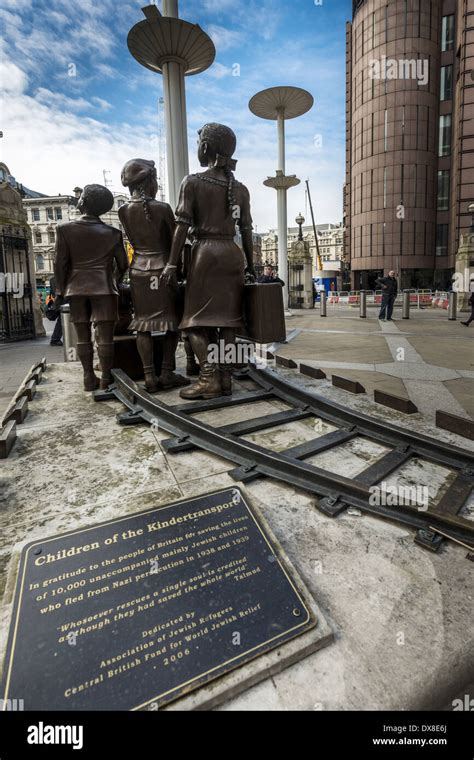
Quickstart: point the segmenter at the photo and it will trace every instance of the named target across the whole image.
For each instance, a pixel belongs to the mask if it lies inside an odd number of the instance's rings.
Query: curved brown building
[[[474,54],[474,0],[354,0],[353,22],[347,24],[347,142],[345,199],[346,251],[351,263],[352,288],[373,288],[376,277],[393,269],[398,273],[401,287],[445,287],[450,283],[461,231],[470,227],[467,206],[474,196],[474,154],[467,138],[474,130],[466,121],[474,118],[474,83],[467,68],[467,58]]]

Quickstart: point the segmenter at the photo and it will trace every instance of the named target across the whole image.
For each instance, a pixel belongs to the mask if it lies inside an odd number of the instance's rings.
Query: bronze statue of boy
[[[93,346],[91,338],[91,321],[96,325],[99,360],[102,372],[100,387],[105,388],[112,382],[111,371],[114,359],[114,334],[115,324],[118,319],[118,294],[117,285],[123,277],[128,267],[128,262],[121,231],[103,223],[99,217],[112,209],[114,201],[112,193],[105,187],[98,185],[86,185],[77,204],[82,216],[76,220],[58,225],[57,232],[54,271],[56,283],[56,304],[58,308],[64,300],[69,302],[72,321],[78,334],[77,352],[83,367],[85,391],[94,391],[100,385],[93,368]]]
[[[225,346],[224,355],[229,356],[228,347],[235,344],[236,331],[243,327],[243,297],[246,271],[254,279],[252,223],[249,193],[246,187],[235,179],[233,172],[237,163],[232,157],[236,148],[236,136],[230,128],[220,124],[209,123],[199,131],[198,154],[199,161],[206,171],[186,177],[182,183],[176,217],[177,226],[174,235],[170,259],[162,275],[162,282],[170,287],[175,286],[177,265],[189,230],[194,242],[186,286],[184,312],[180,328],[189,339],[200,366],[200,378],[191,388],[182,390],[180,394],[185,399],[209,399],[232,393],[231,367],[223,362],[220,367],[209,361],[209,343],[217,337],[221,346]],[[236,224],[239,225],[247,267],[241,250],[235,242]]]

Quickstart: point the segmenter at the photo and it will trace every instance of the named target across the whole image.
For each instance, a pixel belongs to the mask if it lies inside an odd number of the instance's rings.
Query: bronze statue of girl
[[[182,390],[180,395],[185,399],[212,398],[232,393],[230,365],[221,364],[220,368],[209,361],[209,346],[218,331],[218,338],[226,356],[230,356],[227,347],[235,343],[236,332],[243,327],[243,296],[246,270],[254,278],[252,224],[249,193],[244,185],[236,181],[233,172],[237,163],[232,157],[236,148],[236,136],[231,129],[222,124],[207,124],[199,131],[198,152],[199,161],[206,171],[186,177],[182,183],[176,217],[176,224],[169,263],[165,268],[161,281],[172,289],[176,282],[176,269],[189,230],[194,242],[186,286],[184,313],[180,328],[189,339],[200,366],[200,378],[191,388]],[[236,224],[239,225],[247,267],[241,250],[235,242]]]
[[[126,163],[122,171],[122,183],[129,188],[132,200],[119,208],[119,217],[134,252],[130,270],[131,293],[134,307],[134,317],[128,329],[137,331],[137,345],[144,369],[146,389],[150,392],[187,385],[191,382],[173,371],[175,367],[175,354],[179,339],[178,328],[181,317],[179,305],[179,293],[176,280],[169,287],[160,282],[160,278],[169,261],[171,245],[175,229],[174,216],[170,205],[155,200],[158,189],[157,175],[154,161],[135,159]],[[161,377],[156,377],[154,365],[152,332],[166,332],[164,341]]]

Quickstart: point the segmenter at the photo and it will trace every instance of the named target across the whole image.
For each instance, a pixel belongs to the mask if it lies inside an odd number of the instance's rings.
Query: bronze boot
[[[224,396],[232,396],[232,370],[228,367],[224,365],[220,365],[219,371],[220,379],[222,394]]]
[[[99,380],[94,372],[93,365],[93,346],[91,342],[86,343],[77,343],[77,354],[83,368],[83,372],[84,390],[87,392],[92,392],[99,388]]]
[[[149,393],[156,393],[160,390],[160,386],[155,370],[155,366],[143,366],[144,371],[145,387]]]
[[[170,369],[166,368],[162,368],[161,374],[158,380],[160,386],[163,390],[167,390],[179,387],[188,386],[190,385],[191,381],[187,378],[179,374],[174,372]]]
[[[201,365],[201,368],[199,380],[188,389],[183,389],[180,393],[181,398],[188,400],[217,398],[222,395],[219,372],[215,365],[206,362]]]
[[[104,343],[98,342],[98,352],[99,360],[102,372],[102,377],[100,383],[100,388],[104,390],[108,388],[113,383],[113,379],[111,373],[114,364],[115,348],[113,343]]]

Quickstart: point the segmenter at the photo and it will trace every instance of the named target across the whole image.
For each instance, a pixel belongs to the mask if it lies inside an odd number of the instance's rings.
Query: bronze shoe
[[[169,370],[163,370],[158,380],[159,385],[163,390],[167,390],[179,387],[188,386],[191,384],[191,381],[187,378],[177,373],[173,372]]]
[[[84,391],[88,392],[92,392],[98,389],[100,384],[98,379],[96,375],[92,372],[93,373],[84,373]]]
[[[204,399],[206,400],[221,397],[222,392],[219,373],[217,367],[208,363],[204,363],[201,368],[199,380],[189,388],[183,389],[180,393],[181,398],[188,400]]]

